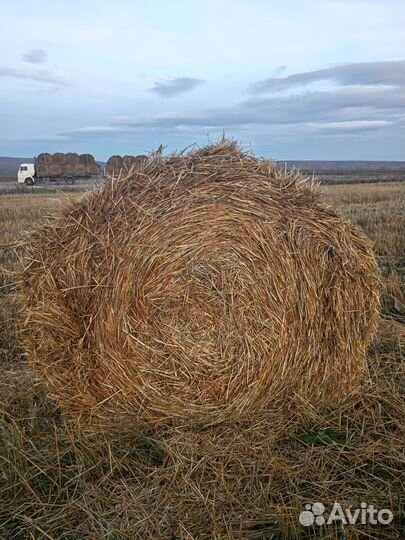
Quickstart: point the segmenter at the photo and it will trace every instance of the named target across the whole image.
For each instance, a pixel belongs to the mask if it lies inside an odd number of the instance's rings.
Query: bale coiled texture
[[[352,388],[364,366],[365,351],[374,332],[378,308],[378,280],[376,264],[368,241],[359,229],[345,222],[319,201],[316,191],[296,172],[283,172],[274,165],[241,152],[234,143],[223,143],[165,159],[157,156],[125,176],[107,181],[99,191],[90,192],[66,208],[63,215],[32,238],[22,278],[28,318],[27,350],[34,366],[48,382],[53,394],[63,407],[92,421],[114,417],[117,412],[126,411],[154,424],[174,419],[212,421],[284,404],[296,394],[316,405],[336,401]]]

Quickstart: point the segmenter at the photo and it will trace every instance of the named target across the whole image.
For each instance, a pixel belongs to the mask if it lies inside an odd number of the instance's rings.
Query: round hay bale
[[[51,157],[51,162],[48,168],[49,174],[52,176],[58,176],[64,174],[65,170],[66,161],[66,157],[64,153],[56,152],[58,153],[54,153]]]
[[[140,154],[140,155],[135,156],[134,161],[135,159],[135,165],[138,166],[142,165],[143,164],[148,160],[148,156]]]
[[[137,167],[141,165],[146,161],[147,161],[148,157],[144,155],[132,156],[134,155],[126,155],[122,157],[118,155],[114,155],[109,158],[107,162],[106,169],[108,176],[113,176],[118,177],[122,173],[126,173],[130,172],[132,168]]]
[[[50,160],[51,156],[49,153],[40,153],[37,157],[37,162],[40,163],[45,163]]]
[[[123,168],[123,160],[121,156],[117,155],[113,155],[108,159],[106,167],[106,171],[108,176],[119,176]]]
[[[67,153],[65,157],[65,163],[63,169],[63,173],[66,174],[71,174],[76,172],[76,167],[78,166],[79,162],[79,157],[77,153]]]
[[[45,176],[50,175],[48,171],[50,166],[52,162],[52,158],[51,154],[47,153],[42,153],[38,155],[37,160],[37,164],[38,170],[41,175]]]
[[[79,163],[75,170],[78,174],[80,173],[92,175],[93,174],[99,174],[101,169],[95,160],[94,156],[90,154],[80,154],[79,157]]]
[[[132,170],[130,169],[135,166],[136,160],[135,156],[131,155],[126,155],[122,157],[123,166],[127,171]]]
[[[72,171],[76,174],[86,174],[88,171],[86,165],[82,163],[79,162],[75,164],[74,171]]]
[[[47,166],[47,174],[50,176],[58,176],[62,174],[63,174],[63,165],[54,160],[52,155],[51,160],[51,161],[50,161]]]
[[[92,175],[100,175],[101,173],[101,166],[97,163],[96,163],[91,166],[90,171]]]
[[[122,165],[124,169],[128,172],[134,167],[138,167],[139,166],[148,159],[147,156],[143,155],[134,156],[132,155],[125,155],[122,159]]]
[[[62,166],[65,164],[66,160],[66,155],[63,153],[59,152],[52,154],[52,160],[56,163]]]
[[[106,182],[100,190],[91,192],[69,206],[61,217],[33,237],[22,279],[28,319],[27,351],[32,363],[49,384],[52,394],[63,407],[92,421],[103,421],[124,411],[155,424],[174,420],[211,422],[288,403],[297,394],[312,404],[334,403],[354,386],[365,364],[365,352],[374,332],[377,318],[379,281],[374,257],[365,235],[321,203],[315,190],[295,171],[289,173],[240,151],[235,144],[226,142],[167,159],[156,156],[126,176]]]

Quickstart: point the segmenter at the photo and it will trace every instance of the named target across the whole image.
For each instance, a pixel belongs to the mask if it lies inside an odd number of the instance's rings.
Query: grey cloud
[[[329,122],[314,124],[309,123],[305,126],[308,132],[312,130],[319,133],[341,133],[346,134],[350,133],[371,132],[396,125],[396,121],[380,120],[361,120],[357,121],[353,121]]]
[[[47,52],[43,49],[31,49],[31,50],[27,52],[22,56],[23,60],[29,63],[36,64],[40,64],[45,62],[47,57]]]
[[[121,135],[126,132],[130,133],[132,131],[128,128],[124,129],[120,129],[116,127],[107,125],[108,126],[89,126],[81,127],[74,129],[58,133],[57,136],[66,138],[85,139],[91,138],[92,139],[103,139],[112,138],[117,135]]]
[[[328,92],[307,92],[300,95],[268,97],[254,97],[231,107],[214,109],[187,114],[170,114],[152,115],[148,117],[119,117],[114,120],[113,125],[118,125],[135,128],[140,127],[158,127],[173,128],[181,126],[210,127],[216,127],[225,128],[231,126],[289,124],[298,124],[308,122],[329,122],[362,120],[395,119],[403,115],[403,96],[400,88],[365,88],[343,88]]]
[[[92,126],[72,131],[68,135],[76,138],[87,136],[107,138],[119,134],[125,136],[143,136],[147,134],[166,134],[171,137],[194,136],[226,130],[238,134],[242,132],[260,134],[263,138],[271,136],[272,140],[282,139],[289,140],[300,138],[304,141],[307,136],[320,138],[327,137],[373,137],[376,133],[403,134],[404,113],[403,108],[403,89],[398,85],[345,85],[328,90],[307,91],[292,95],[279,94],[265,95],[255,95],[235,105],[201,110],[189,113],[167,113],[144,115],[128,115],[113,118],[107,126]],[[391,81],[396,78],[391,76]]]
[[[253,93],[260,93],[269,92],[287,89],[294,87],[307,85],[315,82],[328,80],[333,81],[345,86],[352,85],[379,85],[402,86],[405,84],[405,60],[397,61],[368,62],[349,64],[308,72],[297,73],[284,77],[273,77],[255,83],[249,90]]]
[[[52,142],[63,141],[67,140],[67,137],[61,134],[56,134],[52,135],[38,135],[34,136],[16,137],[8,137],[0,140],[6,142]]]
[[[0,67],[0,77],[14,78],[51,84],[60,87],[73,86],[72,82],[64,78],[54,74],[48,71],[43,69],[34,71],[28,71],[21,69],[12,68],[8,67]]]
[[[278,76],[285,72],[287,70],[287,66],[285,65],[279,65],[274,71],[274,75],[278,75]]]
[[[162,97],[174,97],[183,93],[189,92],[193,90],[205,82],[201,79],[184,77],[179,77],[163,82],[158,81],[153,84],[155,85],[149,90],[155,93]]]

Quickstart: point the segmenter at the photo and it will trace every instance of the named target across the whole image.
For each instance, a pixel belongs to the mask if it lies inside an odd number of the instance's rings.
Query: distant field
[[[391,258],[393,262],[397,258],[403,266],[405,262],[404,236],[405,226],[405,184],[401,182],[388,182],[369,185],[362,184],[321,186],[325,200],[338,212],[346,218],[360,226],[373,241],[376,254],[383,258]]]
[[[294,167],[307,171],[312,171],[314,170],[320,173],[328,174],[334,171],[338,171],[342,173],[375,171],[384,172],[405,172],[405,161],[360,160],[288,160],[284,162],[279,160],[279,163],[286,163],[288,168]]]
[[[288,161],[278,161],[279,165],[288,169],[298,168],[306,175],[310,177],[315,176],[322,184],[361,183],[368,183],[398,181],[405,180],[405,161],[338,161],[316,160],[292,160]]]
[[[394,182],[405,181],[405,171],[376,171],[371,170],[369,171],[331,171],[327,173],[319,171],[315,175],[321,183],[326,185],[341,184],[377,183],[388,182]],[[312,177],[312,173],[309,171],[302,171],[305,175]]]
[[[302,160],[291,160],[287,161],[277,161],[281,167],[294,168],[300,168],[304,174],[310,177],[315,176],[324,184],[347,183],[368,183],[398,181],[405,180],[405,161],[342,161]],[[16,182],[17,171],[21,163],[29,163],[33,162],[33,157],[29,158],[9,157],[0,157],[0,183],[6,182],[12,183]],[[102,167],[106,163],[98,161]]]

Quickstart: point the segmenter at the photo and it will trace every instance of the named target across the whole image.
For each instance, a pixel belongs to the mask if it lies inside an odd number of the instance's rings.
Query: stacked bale
[[[133,166],[135,162],[135,156],[130,155],[126,155],[122,157],[123,167],[127,170],[131,169]]]
[[[77,168],[79,164],[79,155],[76,153],[67,153],[65,156],[65,163],[64,174],[74,174],[77,172]]]
[[[100,166],[96,162],[93,156],[89,154],[81,154],[79,157],[79,163],[76,168],[76,172],[81,174],[85,174],[96,175],[100,173]]]
[[[176,421],[213,422],[285,404],[295,394],[315,405],[337,401],[353,387],[364,367],[365,351],[373,335],[378,313],[378,274],[370,244],[361,231],[343,220],[321,203],[317,194],[296,171],[286,172],[240,151],[235,145],[226,142],[164,160],[158,155],[115,181],[107,181],[99,191],[91,192],[65,209],[64,215],[33,236],[22,280],[28,319],[27,351],[34,366],[48,382],[54,396],[64,408],[93,422],[114,418],[118,412],[133,414],[154,424]]]
[[[57,159],[54,159],[54,156],[48,153],[43,153],[38,155],[37,162],[38,171],[41,176],[58,176],[62,174],[62,169],[60,164]]]
[[[147,156],[143,155],[134,156],[130,155],[126,155],[122,158],[123,166],[124,170],[128,172],[134,167],[138,167],[139,166],[145,161],[148,159]]]
[[[122,157],[118,155],[114,155],[109,158],[107,162],[106,169],[107,175],[112,177],[116,177],[120,175],[123,168],[123,164]]]
[[[85,154],[79,155],[75,153],[56,153],[52,155],[47,153],[41,153],[37,158],[37,163],[39,174],[42,176],[65,176],[73,174],[96,175],[100,173],[100,167],[93,156],[89,154]]]
[[[147,161],[148,157],[145,155],[140,155],[136,156],[130,155],[126,155],[122,157],[118,155],[115,155],[110,157],[107,163],[106,169],[108,176],[118,177],[122,173],[124,174],[129,172],[133,168],[141,166],[143,162]]]

